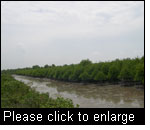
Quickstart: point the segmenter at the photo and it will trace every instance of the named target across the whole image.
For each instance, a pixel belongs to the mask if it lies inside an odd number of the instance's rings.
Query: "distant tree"
[[[84,72],[80,74],[79,78],[83,81],[88,81],[90,78],[89,74],[85,71]]]
[[[69,76],[69,80],[72,81],[76,81],[76,80],[73,73],[72,72]]]
[[[52,64],[52,67],[55,67],[55,64]]]
[[[129,67],[130,66],[124,65],[121,70],[121,71],[119,75],[119,79],[124,80],[128,80],[126,81],[132,80],[132,73]]]
[[[94,69],[91,75],[91,79],[94,80],[94,79],[98,72],[99,72],[97,67],[95,66],[94,65]]]
[[[35,65],[31,67],[34,69],[40,68],[40,66],[39,65]]]
[[[72,75],[73,80],[76,81],[80,81],[80,77],[79,77],[82,72],[83,72],[83,68],[81,66],[77,65],[74,69]]]
[[[62,79],[67,80],[68,80],[71,73],[70,71],[67,71],[63,74]]]
[[[47,64],[43,67],[45,68],[48,68],[49,66]]]
[[[135,80],[138,81],[142,82],[144,85],[144,74],[145,76],[144,67],[144,62],[143,64],[141,63],[136,66],[136,71]]]
[[[68,64],[64,64],[63,67],[66,67],[67,65]]]
[[[108,75],[109,67],[109,63],[102,63],[102,69],[101,67],[102,72],[106,75]]]
[[[80,63],[80,65],[86,66],[87,65],[91,64],[92,62],[88,59],[84,60],[83,59]]]
[[[99,71],[94,78],[95,81],[102,81],[106,80],[106,77],[104,73],[100,71]]]
[[[119,72],[118,68],[116,67],[118,66],[112,65],[109,69],[108,75],[108,79],[112,81],[114,81],[118,80]]]
[[[56,68],[54,74],[54,78],[57,79],[58,79],[59,76],[61,71],[60,72],[60,68]]]
[[[92,75],[92,71],[93,72],[95,67],[94,64],[91,64],[86,67],[86,71],[87,71],[89,75]]]

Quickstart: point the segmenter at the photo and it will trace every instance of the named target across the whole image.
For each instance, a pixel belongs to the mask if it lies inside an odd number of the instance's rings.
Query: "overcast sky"
[[[54,64],[59,65],[75,63],[79,63],[83,59],[89,59],[94,62],[113,60],[117,58],[121,59],[129,57],[132,58],[136,57],[140,57],[144,55],[144,2],[139,1],[135,2],[126,1],[120,2],[110,1],[106,2],[102,1],[86,2],[85,1],[79,2],[62,2],[58,1],[48,2],[41,2],[39,1],[35,2],[25,1],[27,2],[19,1],[14,2],[8,1],[10,2],[1,2],[1,55],[1,61],[2,69],[15,68],[30,67],[36,64],[42,66],[46,64]]]

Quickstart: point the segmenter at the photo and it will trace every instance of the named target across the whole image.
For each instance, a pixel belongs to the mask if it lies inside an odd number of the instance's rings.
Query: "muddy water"
[[[50,97],[55,98],[59,97],[60,96],[66,98],[72,99],[73,103],[75,104],[79,104],[81,108],[143,108],[144,106],[144,89],[139,88],[138,86],[124,87],[123,87],[119,85],[110,85],[104,86],[93,84],[87,84],[87,85],[79,83],[66,83],[58,81],[54,81],[47,79],[34,78],[23,76],[13,75],[15,79],[23,82],[28,85],[32,88],[35,88],[35,90],[41,93],[46,93],[48,92]]]

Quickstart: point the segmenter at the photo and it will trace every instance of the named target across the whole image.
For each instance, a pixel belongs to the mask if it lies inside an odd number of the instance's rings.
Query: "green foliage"
[[[90,78],[89,74],[85,71],[84,72],[80,74],[79,79],[80,77],[81,81],[88,81]]]
[[[144,64],[142,63],[138,64],[136,67],[136,71],[135,80],[138,81],[142,81],[143,85],[144,83],[144,73],[145,75],[144,70]]]
[[[82,60],[80,63],[80,65],[84,66],[88,65],[92,63],[89,59],[85,60]]]
[[[117,66],[114,65],[109,68],[108,77],[109,80],[114,81],[118,80],[119,70]]]
[[[36,69],[40,68],[40,66],[36,65],[35,65],[31,68]]]
[[[120,73],[119,77],[120,79],[126,81],[124,80],[128,81],[132,80],[132,74],[128,66],[126,65],[127,66],[123,66]]]
[[[101,67],[102,72],[106,75],[108,75],[109,69],[109,64],[107,63],[102,63],[102,69]]]
[[[47,64],[43,67],[45,68],[48,68],[49,66]]]
[[[65,99],[61,97],[60,97],[56,99],[49,98],[49,97],[48,93],[44,94],[41,94],[32,89],[28,86],[21,82],[16,80],[11,76],[6,74],[1,74],[1,107],[4,108],[73,108],[74,106],[71,100],[69,99]]]
[[[61,66],[55,66],[53,63],[52,66],[45,65],[44,67],[34,66],[31,68],[27,68],[12,70],[3,70],[2,73],[7,73],[24,75],[36,77],[48,77],[46,78],[61,80],[66,81],[85,82],[109,82],[128,81],[126,82],[132,81],[130,82],[134,81],[139,82],[144,84],[144,57],[131,59],[129,58],[121,60],[117,59],[113,61],[109,62],[106,62],[92,63],[89,59],[83,60],[78,64],[65,65]]]
[[[106,77],[104,73],[100,71],[101,72],[98,72],[94,78],[95,81],[105,81],[106,79]]]

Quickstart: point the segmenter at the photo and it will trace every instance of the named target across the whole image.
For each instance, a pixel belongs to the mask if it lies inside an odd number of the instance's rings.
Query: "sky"
[[[144,55],[144,2],[142,1],[81,1],[38,1],[2,1],[1,4],[1,69],[10,69],[27,67],[31,67],[34,65],[44,66],[45,64],[52,65],[50,64],[61,65],[67,64],[78,63],[84,59],[88,59],[94,62],[109,61],[117,59],[130,58],[140,57]]]

